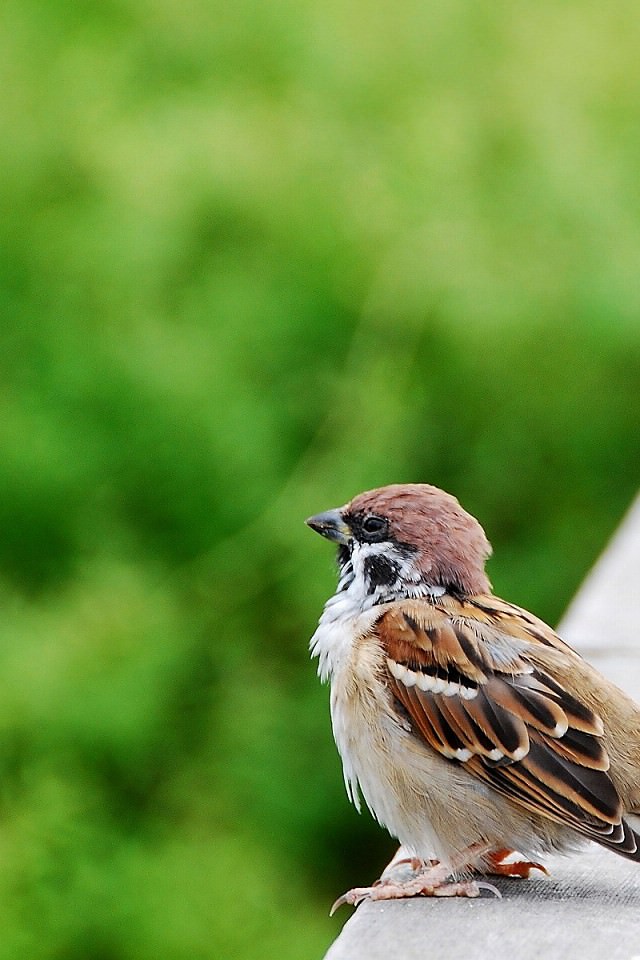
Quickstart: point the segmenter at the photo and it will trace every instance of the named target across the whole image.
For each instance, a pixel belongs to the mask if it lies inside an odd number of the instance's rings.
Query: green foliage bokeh
[[[634,3],[544,2],[531,7],[511,3],[235,2],[5,0],[0,27],[0,286],[2,415],[0,419],[0,960],[134,960],[320,956],[341,922],[326,919],[327,905],[347,885],[373,878],[394,844],[346,803],[329,727],[327,699],[307,658],[306,643],[333,582],[331,550],[305,530],[301,519],[380,483],[423,479],[447,488],[481,519],[496,550],[490,570],[496,590],[555,622],[636,491],[640,453],[638,382],[640,373],[639,19]]]

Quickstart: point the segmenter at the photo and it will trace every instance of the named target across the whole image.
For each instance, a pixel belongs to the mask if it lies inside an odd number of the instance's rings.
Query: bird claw
[[[476,881],[476,885],[479,890],[486,890],[490,892],[494,897],[498,899],[502,899],[502,895],[496,886],[492,884],[485,881]]]
[[[519,861],[502,864],[492,864],[489,871],[491,875],[529,879],[531,875],[531,870],[538,870],[549,877],[549,872],[545,866],[537,862]]]
[[[492,875],[510,877],[517,877],[529,879],[532,870],[537,870],[548,876],[549,872],[543,864],[531,861],[519,859],[505,862],[505,858],[513,853],[514,851],[507,849],[492,852],[488,858],[489,863],[486,872]]]
[[[336,911],[343,905],[348,904],[353,906],[357,906],[366,899],[372,899],[371,894],[376,888],[375,886],[367,887],[354,888],[346,892],[335,900],[329,912],[329,916],[333,916]],[[379,885],[379,881],[376,883]]]

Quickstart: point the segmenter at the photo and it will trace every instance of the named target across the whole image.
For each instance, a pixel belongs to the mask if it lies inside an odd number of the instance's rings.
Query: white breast
[[[428,799],[417,786],[429,781],[432,766],[443,763],[416,741],[391,703],[387,688],[381,679],[385,656],[371,629],[383,611],[381,606],[362,612],[345,590],[333,597],[327,604],[311,643],[311,653],[319,658],[319,676],[331,683],[331,715],[334,738],[342,760],[345,785],[350,799],[360,811],[359,791],[376,819],[407,846],[430,854],[439,848],[435,831],[431,827]]]
[[[334,737],[342,760],[345,784],[349,798],[359,810],[358,771],[352,763],[365,717],[372,712],[378,696],[370,681],[375,677],[375,664],[360,640],[368,635],[381,611],[372,609],[363,613],[352,601],[348,591],[334,595],[327,603],[310,645],[312,656],[319,658],[318,673],[322,681],[331,683],[331,714]]]

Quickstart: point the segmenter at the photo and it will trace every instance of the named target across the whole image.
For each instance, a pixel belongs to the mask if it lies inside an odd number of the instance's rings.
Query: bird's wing
[[[393,696],[406,712],[414,733],[449,761],[461,763],[475,776],[526,810],[562,823],[626,856],[640,860],[640,839],[622,818],[622,803],[608,774],[609,758],[602,742],[603,720],[561,684],[550,664],[577,656],[541,621],[518,608],[489,596],[461,601],[449,597],[438,605],[420,600],[399,601],[385,607],[374,629],[385,653],[386,680]]]

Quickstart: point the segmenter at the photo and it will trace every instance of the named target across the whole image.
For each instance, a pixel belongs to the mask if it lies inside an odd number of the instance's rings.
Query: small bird
[[[333,734],[341,757],[347,794],[359,811],[361,793],[374,817],[408,850],[414,873],[408,881],[385,879],[346,892],[334,905],[417,895],[477,897],[483,884],[472,878],[479,873],[527,877],[533,868],[545,869],[532,858],[548,851],[568,852],[590,839],[632,860],[640,861],[640,707],[560,639],[550,627],[529,612],[494,596],[484,568],[492,549],[481,526],[451,495],[429,484],[401,484],[363,492],[344,506],[307,519],[309,527],[338,545],[338,590],[327,602],[310,645],[322,681],[329,681]],[[516,851],[523,859],[507,862]]]

